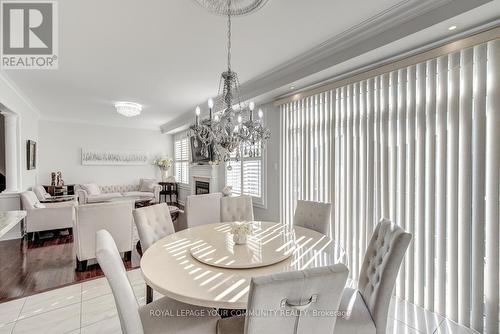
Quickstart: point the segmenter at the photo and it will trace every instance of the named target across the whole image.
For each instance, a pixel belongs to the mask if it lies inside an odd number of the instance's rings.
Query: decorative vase
[[[161,169],[161,174],[162,182],[167,182],[168,178],[168,169],[164,168]]]
[[[236,245],[243,245],[247,243],[247,235],[245,234],[233,234],[233,240]]]
[[[226,186],[221,190],[223,191],[221,191],[224,197],[227,197],[232,195],[232,186]]]

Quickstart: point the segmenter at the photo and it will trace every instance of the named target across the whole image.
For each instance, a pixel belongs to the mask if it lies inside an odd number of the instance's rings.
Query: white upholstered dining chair
[[[213,223],[218,223],[221,221],[220,212],[220,206],[222,194],[220,193],[210,193],[212,194],[193,195],[187,196],[186,202],[186,206],[185,210],[186,214],[187,225],[189,228],[196,226]]]
[[[175,232],[168,205],[164,203],[154,205],[136,209],[133,212],[134,221],[138,231],[142,252],[143,253],[154,243],[160,239]],[[148,285],[146,285],[146,302],[149,303],[153,301],[153,289]]]
[[[401,228],[387,220],[382,220],[377,226],[371,238],[365,254],[359,277],[357,289],[346,288],[341,300],[340,311],[345,312],[346,316],[338,319],[335,328],[334,334],[350,334],[354,333],[365,334],[386,334],[388,312],[392,293],[400,267],[412,236]]]
[[[312,201],[298,200],[294,216],[294,225],[303,227],[311,229],[328,236],[329,227],[330,223],[331,207],[331,203],[316,202]]]
[[[254,221],[252,198],[251,196],[238,196],[236,197],[222,197],[221,202],[221,222],[246,221]]]
[[[248,300],[247,316],[240,316],[222,319],[217,323],[217,334],[224,334],[332,334],[335,325],[336,317],[329,314],[322,316],[314,312],[329,311],[334,312],[338,309],[349,271],[343,263],[327,267],[322,267],[300,271],[280,273],[267,276],[254,277],[251,281]]]
[[[136,225],[141,243],[142,252],[145,252],[153,243],[162,238],[175,232],[174,226],[171,217],[169,208],[166,203],[162,203],[154,205],[136,209],[133,212],[134,221]]]
[[[167,297],[163,297],[152,303],[144,306],[139,306],[130,283],[127,277],[126,272],[113,239],[106,230],[101,230],[96,233],[96,253],[98,262],[108,281],[114,297],[123,334],[164,333],[193,334],[198,333],[203,334],[216,333],[216,325],[219,317],[211,316],[212,310],[182,303]]]

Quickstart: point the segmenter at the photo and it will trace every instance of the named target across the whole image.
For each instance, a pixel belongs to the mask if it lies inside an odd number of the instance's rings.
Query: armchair
[[[27,211],[27,215],[25,220],[26,232],[28,233],[67,228],[72,228],[73,226],[75,214],[74,213],[75,209],[74,205],[68,205],[60,206],[56,205],[52,206],[48,204],[41,204],[34,192],[30,191],[26,191],[21,194],[21,200],[23,209]]]

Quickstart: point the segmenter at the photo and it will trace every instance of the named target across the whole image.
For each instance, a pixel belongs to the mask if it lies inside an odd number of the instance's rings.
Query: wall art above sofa
[[[132,151],[110,150],[86,149],[82,148],[81,155],[81,161],[82,165],[145,165],[148,161],[148,154],[143,151]]]

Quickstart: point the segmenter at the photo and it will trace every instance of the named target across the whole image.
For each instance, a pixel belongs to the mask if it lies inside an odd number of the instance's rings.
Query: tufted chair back
[[[136,209],[133,212],[134,219],[139,235],[143,252],[144,252],[156,241],[166,236],[175,232],[169,209],[167,203],[163,203]]]
[[[306,270],[282,273],[252,278],[250,286],[248,302],[248,313],[245,323],[245,334],[273,333],[278,334],[307,334],[311,333],[320,334],[332,334],[335,325],[336,317],[329,314],[322,316],[314,316],[315,311],[338,310],[341,298],[349,271],[344,264],[337,264],[332,266],[315,268]],[[269,316],[264,315],[261,311],[269,311]],[[290,315],[295,311],[298,315]]]
[[[95,241],[96,246],[95,251],[97,260],[107,279],[112,290],[120,321],[122,332],[126,334],[144,334],[141,319],[139,313],[139,306],[136,299],[131,285],[126,274],[126,271],[115,243],[110,233],[106,230],[100,230],[96,232]]]
[[[207,224],[216,223],[220,223],[221,219],[220,215],[221,211],[220,208],[222,193],[209,193],[211,194],[193,195],[187,196],[186,203],[186,218],[188,227],[192,227]]]
[[[329,235],[328,234],[330,222],[331,208],[331,203],[326,203],[302,200],[298,200],[295,212],[294,219],[294,226],[300,226],[314,230],[325,235]]]
[[[237,197],[223,197],[221,200],[221,222],[246,221],[252,221],[254,220],[252,200],[252,196],[241,196]]]
[[[391,296],[395,284],[399,269],[412,237],[412,235],[401,228],[387,220],[383,219],[377,226],[372,236],[366,251],[359,276],[358,287],[364,301],[370,312],[378,332],[379,327],[385,332],[388,312]]]

